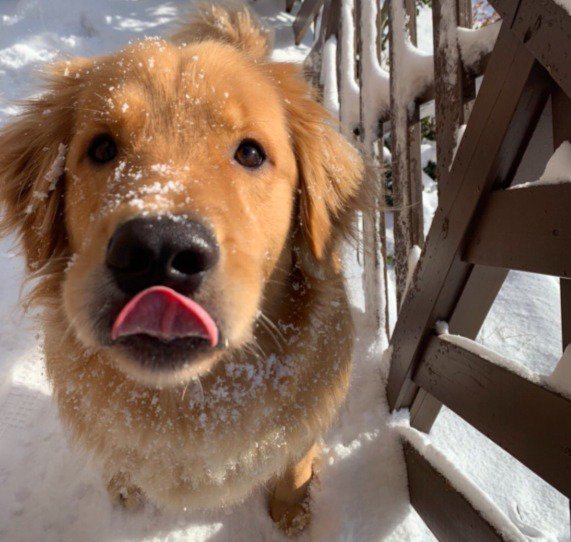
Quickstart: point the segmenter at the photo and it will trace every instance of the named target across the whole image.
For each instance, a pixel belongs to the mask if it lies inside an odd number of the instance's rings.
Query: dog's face
[[[355,152],[326,124],[326,116],[292,66],[263,62],[230,45],[209,41],[180,46],[154,39],[133,45],[118,54],[99,59],[73,61],[55,71],[51,93],[31,104],[25,116],[3,132],[0,169],[8,225],[20,228],[30,268],[48,269],[54,286],[47,295],[61,301],[71,330],[84,346],[103,351],[125,372],[149,384],[162,385],[186,380],[210,369],[227,349],[239,348],[250,341],[265,291],[285,250],[291,250],[292,231],[299,221],[307,249],[317,263],[323,257],[333,230],[346,202],[355,194],[362,167]]]
[[[78,96],[76,126],[68,147],[65,213],[70,249],[76,256],[67,273],[63,288],[66,313],[84,344],[107,346],[128,368],[158,370],[179,378],[208,368],[227,346],[235,347],[249,341],[264,285],[274,269],[289,232],[297,178],[297,168],[280,97],[273,84],[231,48],[216,44],[196,44],[182,49],[162,41],[139,44],[88,69],[88,83]],[[154,290],[126,316],[128,333],[122,334],[120,325],[112,327],[130,298],[158,284],[193,299],[208,315],[187,306],[169,292]],[[174,311],[176,320],[168,330],[166,311]]]

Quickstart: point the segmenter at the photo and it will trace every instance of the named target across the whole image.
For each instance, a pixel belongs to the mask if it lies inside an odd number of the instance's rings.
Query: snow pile
[[[340,100],[341,104],[340,117],[341,123],[345,134],[350,134],[360,125],[360,100],[359,87],[355,77],[356,71],[355,60],[354,31],[355,27],[352,14],[353,10],[353,4],[352,0],[343,0],[341,10],[341,33],[343,37],[343,41],[341,45],[341,53],[340,78],[339,84],[340,88]]]
[[[537,184],[557,184],[565,182],[571,182],[571,143],[568,141],[564,141],[555,152],[549,161],[543,174],[540,178]]]
[[[337,39],[333,36],[326,41],[323,47],[321,73],[320,81],[323,86],[323,104],[325,107],[334,118],[339,118],[338,86],[337,79],[336,63],[337,47]]]
[[[571,0],[555,0],[555,2],[565,9],[571,16]]]
[[[498,35],[501,25],[500,21],[477,29],[469,29],[461,27],[457,28],[458,36],[458,41],[463,62],[467,66],[476,66],[484,56],[492,51]]]
[[[517,189],[526,188],[531,186],[542,185],[559,184],[571,182],[571,143],[565,140],[552,155],[547,164],[543,173],[538,180],[519,184],[511,187],[510,189]]]
[[[546,384],[562,395],[563,395],[571,399],[571,343],[566,348],[554,371],[548,376],[545,379]]]

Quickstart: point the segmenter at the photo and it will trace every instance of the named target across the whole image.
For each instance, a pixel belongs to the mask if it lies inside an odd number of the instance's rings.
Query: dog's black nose
[[[172,288],[186,295],[190,295],[197,290],[207,271],[215,265],[219,256],[218,244],[210,230],[199,222],[191,221],[181,217],[156,216],[148,218],[135,218],[118,227],[111,239],[107,250],[106,263],[120,289],[129,294],[135,294],[151,286],[164,285]]]

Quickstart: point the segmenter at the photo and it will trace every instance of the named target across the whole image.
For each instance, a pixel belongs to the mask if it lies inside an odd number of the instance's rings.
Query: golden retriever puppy
[[[171,40],[145,39],[109,56],[65,62],[52,68],[44,94],[26,103],[24,111],[0,133],[0,181],[4,229],[19,231],[34,288],[30,300],[41,308],[47,370],[60,413],[74,440],[100,464],[112,498],[130,507],[145,498],[163,507],[213,508],[239,501],[263,483],[270,488],[269,514],[284,530],[300,530],[309,522],[308,489],[320,437],[328,429],[347,390],[352,345],[352,327],[337,254],[339,243],[354,213],[364,167],[357,152],[336,131],[296,65],[270,62],[268,36],[247,9],[207,6],[186,22]]]

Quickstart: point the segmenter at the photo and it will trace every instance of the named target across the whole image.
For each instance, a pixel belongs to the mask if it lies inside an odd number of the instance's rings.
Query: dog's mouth
[[[112,344],[127,350],[132,358],[142,366],[156,370],[173,370],[213,351],[220,343],[220,339],[218,327],[208,311],[195,301],[166,286],[153,286],[140,292],[124,306],[114,320],[111,331]]]
[[[142,291],[129,301],[117,316],[113,325],[111,337],[114,341],[121,338],[136,335],[144,335],[165,342],[182,339],[204,339],[214,348],[218,343],[218,329],[213,319],[203,307],[191,299],[165,286],[153,286]]]

